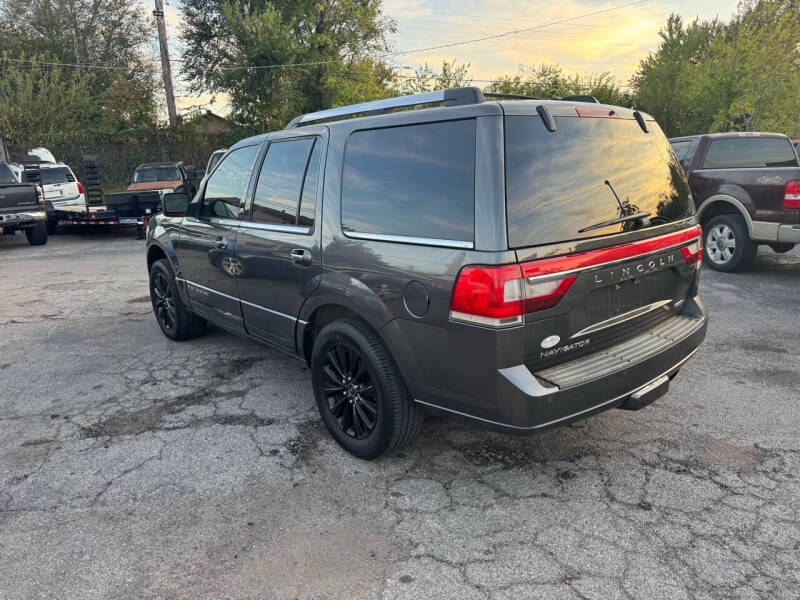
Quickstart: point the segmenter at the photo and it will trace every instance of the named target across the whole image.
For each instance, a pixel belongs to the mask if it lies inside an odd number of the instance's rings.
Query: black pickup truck
[[[46,244],[48,238],[46,222],[46,214],[43,194],[40,187],[36,184],[30,183],[19,183],[9,167],[5,162],[0,162],[0,232],[4,235],[12,235],[18,231],[24,231],[29,243],[33,245],[41,245]]]
[[[713,269],[726,272],[743,270],[751,265],[756,256],[758,245],[768,245],[777,253],[789,252],[800,240],[800,164],[796,150],[787,136],[773,133],[719,133],[673,138],[670,142],[686,174],[704,233],[704,262]]]

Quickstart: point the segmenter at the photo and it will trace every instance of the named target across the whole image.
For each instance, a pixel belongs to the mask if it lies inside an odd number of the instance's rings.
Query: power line
[[[589,17],[604,14],[647,2],[649,0],[635,0],[621,5],[597,11],[585,13],[568,18],[487,36],[432,46],[401,51],[397,51],[379,54],[383,58],[398,56],[427,51],[453,47],[498,39],[525,32],[532,31]],[[217,66],[213,68],[220,70],[254,70],[316,66],[325,64],[340,63],[339,59],[267,65],[231,66]],[[92,68],[126,70],[145,70],[145,67],[128,67],[104,64],[88,63],[42,62],[6,58],[4,60],[35,65],[50,66],[59,66],[81,68]],[[187,61],[175,58],[175,62],[185,62]]]
[[[500,39],[512,35],[525,32],[532,31],[555,25],[566,23],[591,16],[596,16],[647,2],[649,0],[635,0],[631,2],[606,9],[587,13],[564,19],[530,27],[512,30],[498,34],[456,42],[404,51],[395,52],[391,55],[403,55],[407,54],[447,48],[486,41]]]

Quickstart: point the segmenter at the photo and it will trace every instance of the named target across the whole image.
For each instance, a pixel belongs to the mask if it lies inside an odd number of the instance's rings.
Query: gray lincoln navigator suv
[[[551,100],[485,97],[478,88],[460,88],[359,104],[296,117],[284,130],[246,139],[231,147],[205,179],[193,201],[180,194],[165,194],[163,211],[149,224],[147,254],[152,302],[161,331],[175,341],[196,336],[208,323],[255,338],[300,357],[310,365],[316,402],[325,425],[339,444],[358,457],[373,458],[404,445],[418,432],[425,411],[451,415],[506,432],[536,431],[616,407],[637,410],[665,393],[671,379],[698,348],[706,333],[706,312],[697,295],[702,238],[684,173],[660,128],[647,113],[601,104],[586,97]]]

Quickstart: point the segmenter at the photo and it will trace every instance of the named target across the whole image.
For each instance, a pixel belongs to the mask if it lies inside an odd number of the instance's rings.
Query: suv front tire
[[[316,401],[323,421],[334,439],[347,451],[360,458],[373,459],[400,448],[413,439],[420,429],[423,418],[422,408],[413,401],[387,348],[375,332],[365,324],[355,319],[341,319],[326,325],[315,340],[311,360],[312,379]]]
[[[714,217],[703,225],[704,236],[704,262],[711,268],[718,271],[726,272],[743,271],[751,266],[757,254],[758,245],[750,239],[745,221],[740,215],[730,214],[722,214]]]
[[[181,299],[171,266],[167,259],[159,259],[151,266],[149,275],[151,303],[158,323],[164,335],[175,341],[185,340],[200,335],[206,328],[206,321],[190,312]]]

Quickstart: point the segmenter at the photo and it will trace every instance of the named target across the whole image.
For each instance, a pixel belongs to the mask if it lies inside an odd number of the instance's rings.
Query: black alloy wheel
[[[375,379],[363,357],[355,346],[343,340],[329,348],[323,358],[322,370],[325,378],[324,389],[327,408],[343,433],[350,437],[361,440],[369,436],[375,428],[379,416],[380,396],[375,384]]]
[[[174,333],[177,325],[177,313],[175,299],[173,295],[172,289],[165,275],[161,272],[157,272],[153,278],[151,287],[153,295],[153,302],[156,316],[163,329],[170,333]]]

